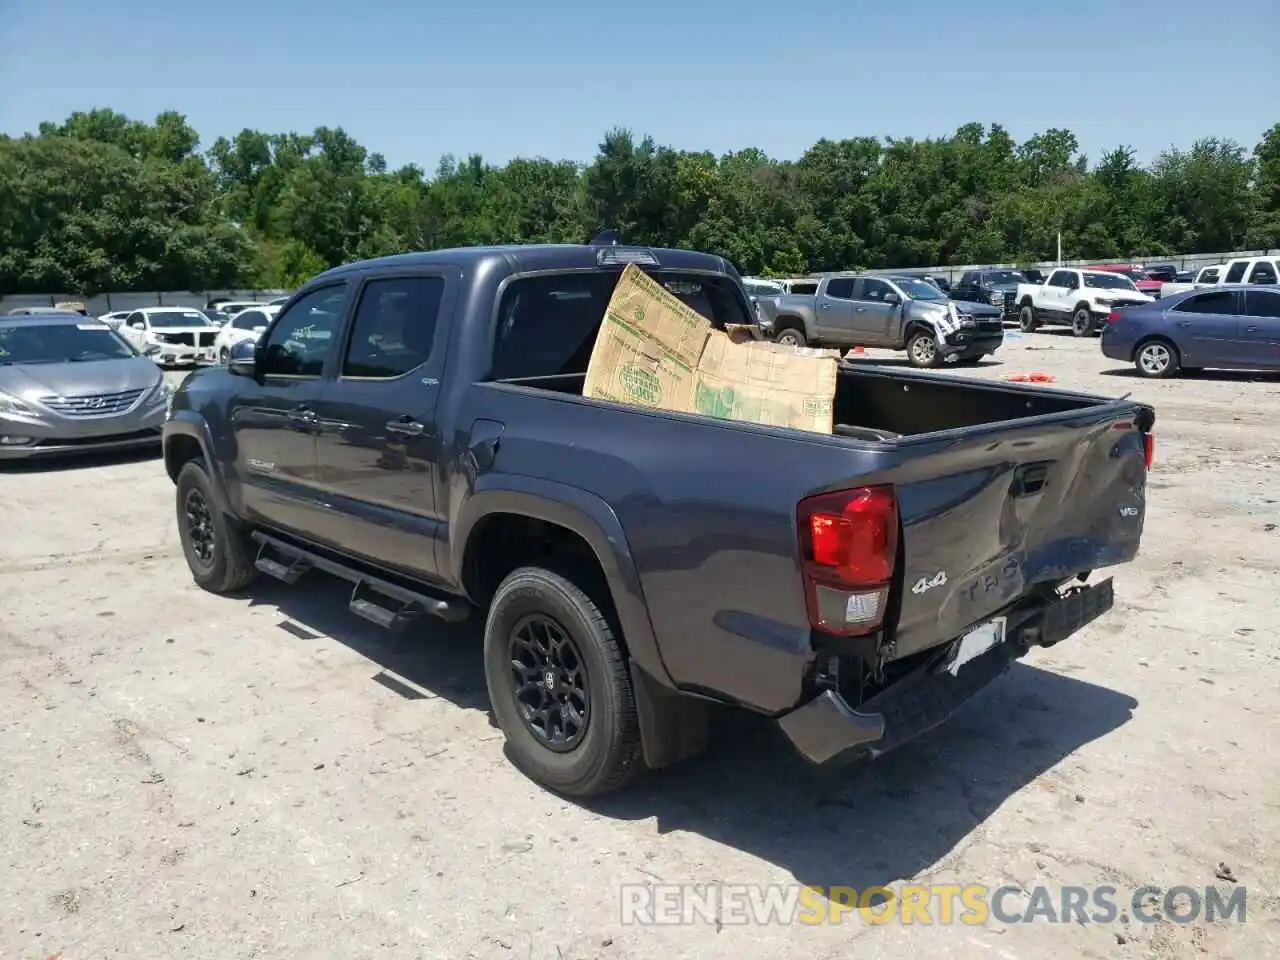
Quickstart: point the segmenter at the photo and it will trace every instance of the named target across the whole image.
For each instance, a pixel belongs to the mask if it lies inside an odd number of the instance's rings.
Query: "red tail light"
[[[1143,434],[1144,448],[1144,461],[1146,469],[1150,470],[1154,463],[1155,449],[1155,440],[1154,435],[1150,433]]]
[[[863,635],[877,630],[883,622],[898,551],[898,511],[892,486],[873,486],[822,494],[801,501],[796,511],[808,616],[812,627],[836,635]]]
[[[1107,320],[1108,323],[1117,323],[1122,317],[1120,312],[1116,310],[1112,310],[1108,315]]]

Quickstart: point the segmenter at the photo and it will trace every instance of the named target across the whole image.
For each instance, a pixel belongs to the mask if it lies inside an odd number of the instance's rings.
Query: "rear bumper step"
[[[351,612],[384,628],[399,629],[424,615],[434,616],[449,622],[460,622],[469,616],[470,608],[465,601],[435,596],[404,587],[260,531],[254,531],[251,538],[259,544],[259,553],[254,566],[262,572],[287,584],[294,584],[310,569],[318,569],[352,583],[354,588],[348,605]]]
[[[776,720],[780,728],[800,754],[816,765],[834,765],[855,760],[875,758],[945,722],[962,704],[971,699],[1035,646],[1053,646],[1110,610],[1114,603],[1114,584],[1110,578],[1092,586],[1076,588],[1055,600],[1006,613],[1008,622],[1006,640],[965,664],[955,674],[936,670],[932,659],[853,709],[835,689],[828,689],[809,702]]]

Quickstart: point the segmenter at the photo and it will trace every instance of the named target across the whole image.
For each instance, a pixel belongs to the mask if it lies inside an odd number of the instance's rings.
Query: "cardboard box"
[[[751,326],[734,326],[724,333],[633,263],[623,271],[609,303],[588,366],[583,396],[642,406],[831,434],[839,352],[792,347],[758,339],[759,331]]]

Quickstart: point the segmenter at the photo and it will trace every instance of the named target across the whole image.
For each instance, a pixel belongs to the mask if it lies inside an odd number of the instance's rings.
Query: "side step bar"
[[[289,585],[295,583],[313,567],[354,584],[348,607],[352,613],[387,629],[399,630],[426,614],[453,623],[465,620],[470,614],[470,606],[463,600],[433,596],[400,586],[259,531],[254,531],[251,538],[259,544],[259,553],[254,565],[258,570]]]

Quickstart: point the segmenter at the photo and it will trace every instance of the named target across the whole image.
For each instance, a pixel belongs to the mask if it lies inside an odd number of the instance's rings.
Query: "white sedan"
[[[238,343],[248,340],[258,340],[280,308],[273,306],[260,306],[246,309],[238,313],[219,330],[214,341],[214,352],[218,362],[225,365],[229,360],[231,348]]]
[[[218,329],[201,310],[185,307],[154,307],[133,311],[117,331],[144,354],[151,357],[161,366],[182,363],[212,362],[215,356],[214,342]]]

